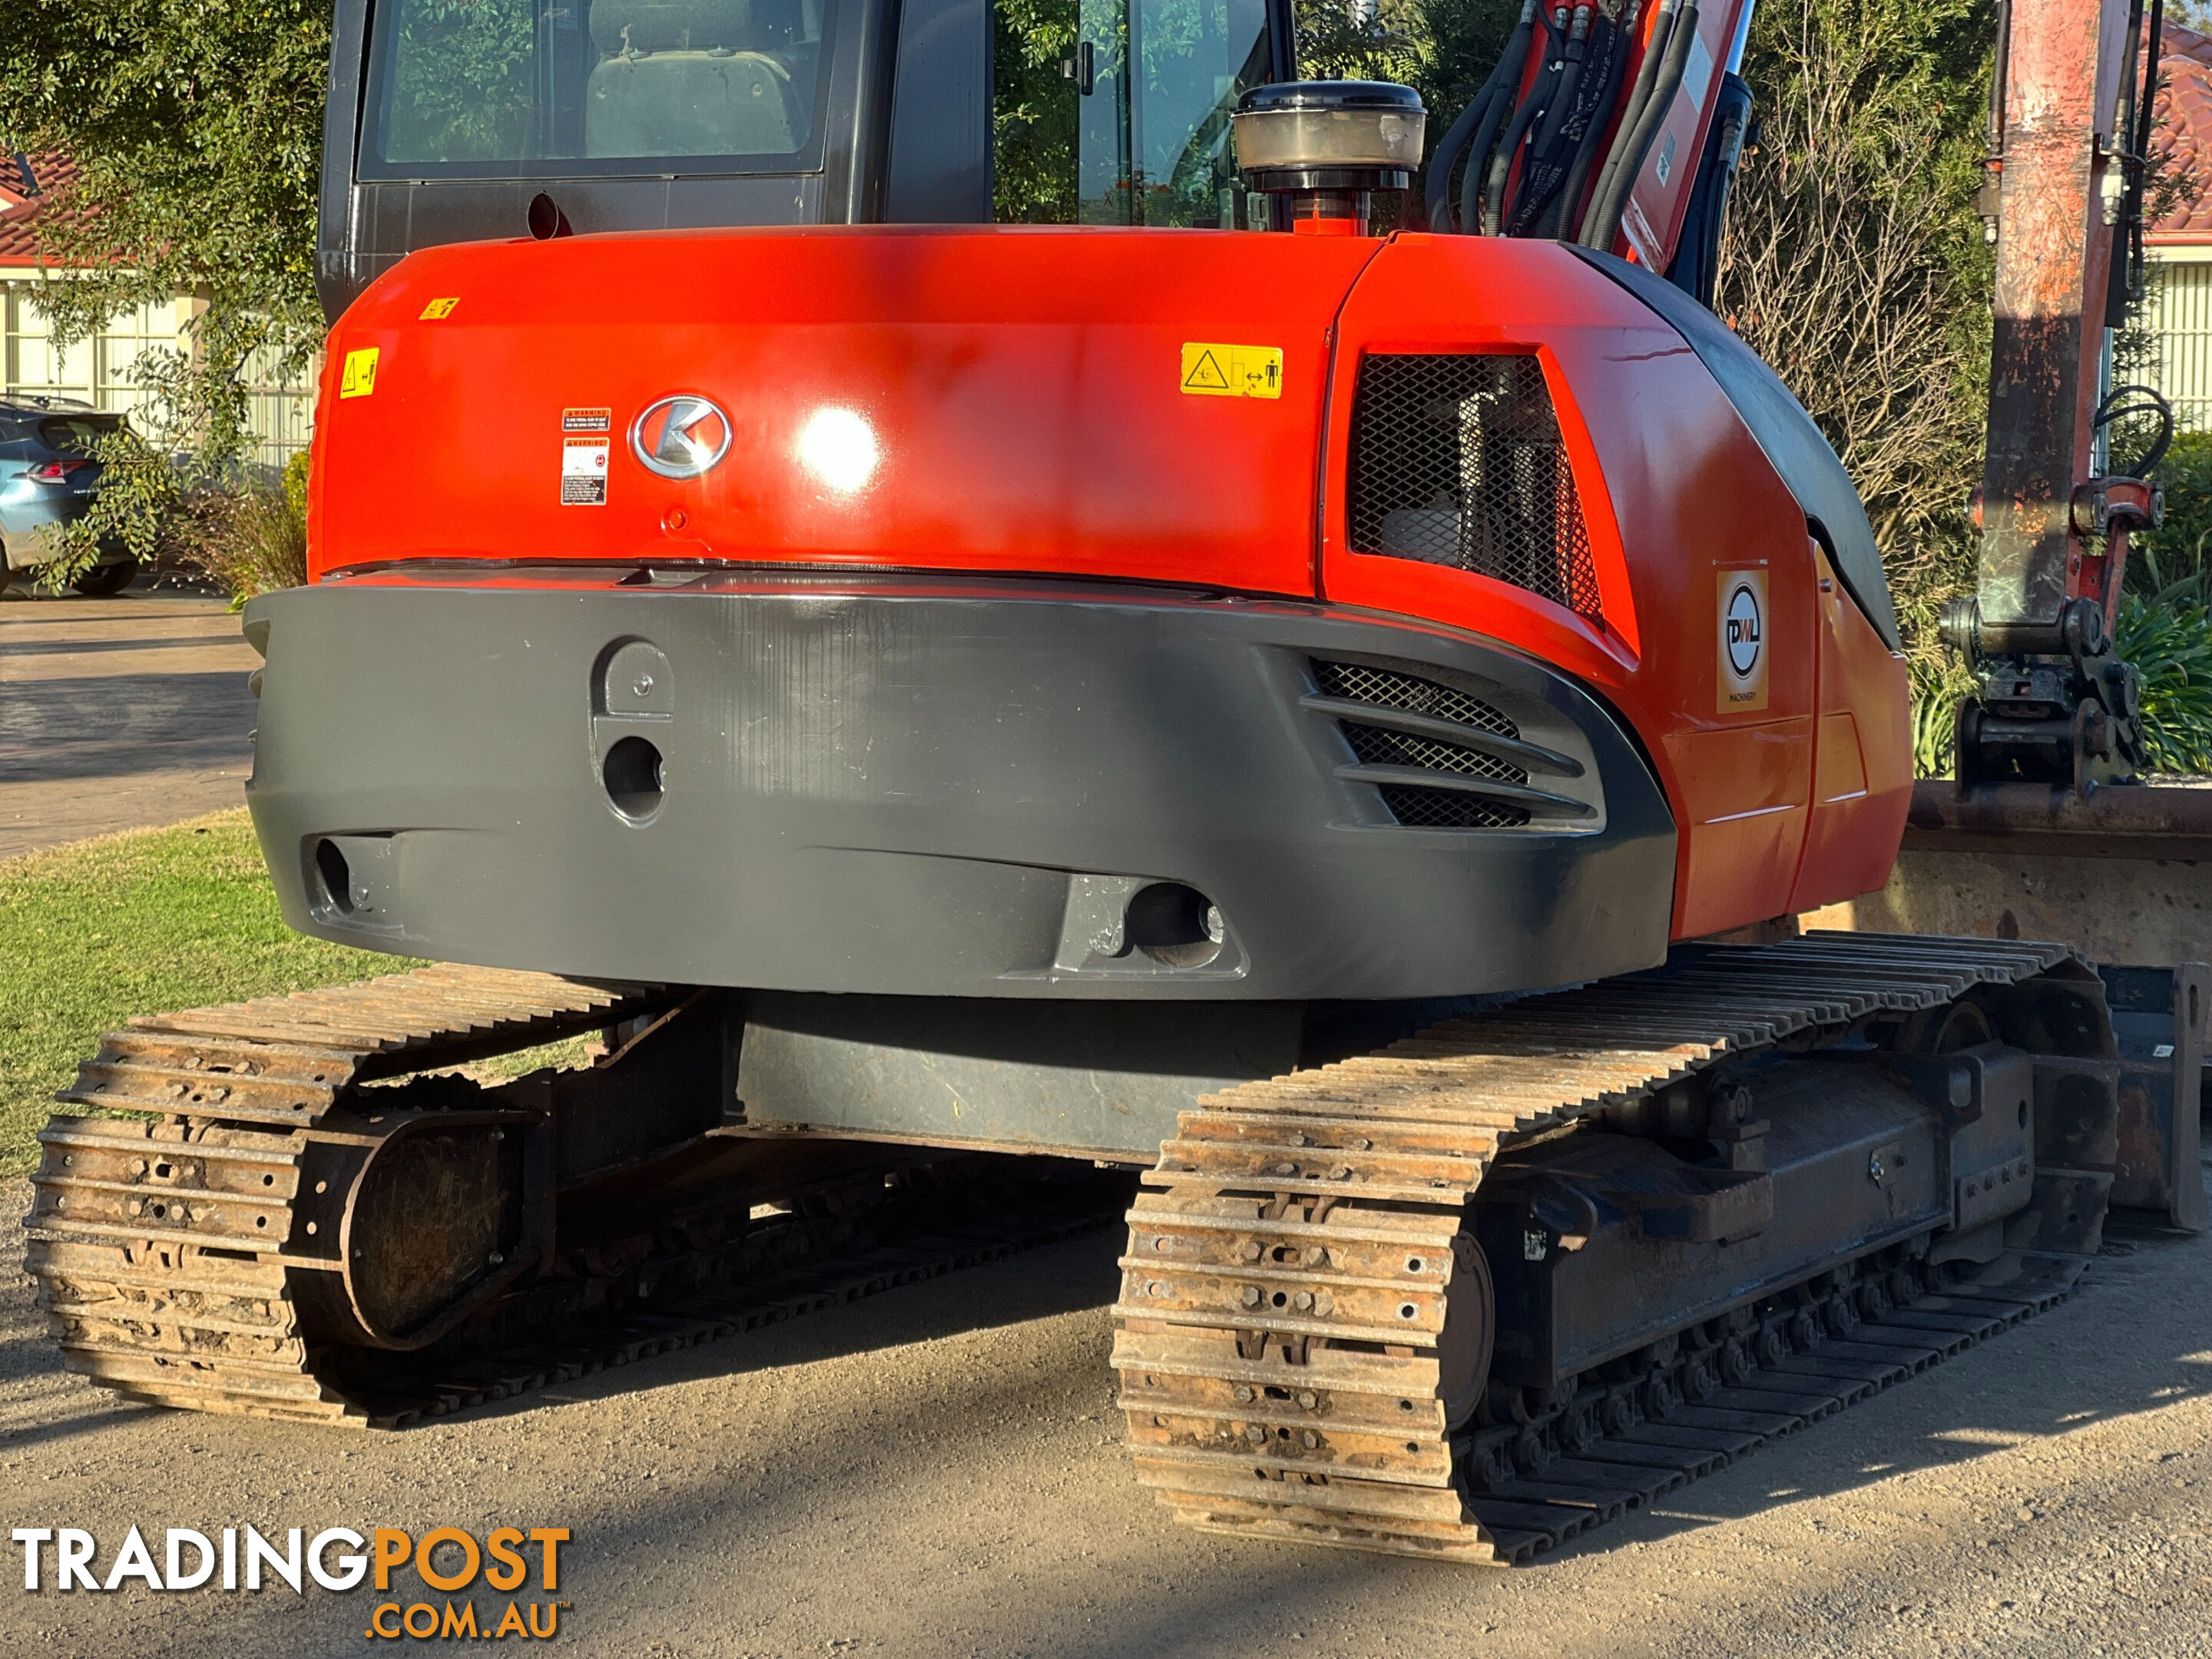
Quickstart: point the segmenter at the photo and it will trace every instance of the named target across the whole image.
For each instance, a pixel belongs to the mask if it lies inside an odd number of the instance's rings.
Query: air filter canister
[[[1314,234],[1364,234],[1373,191],[1407,189],[1423,154],[1426,113],[1418,92],[1407,86],[1378,82],[1320,81],[1265,84],[1246,91],[1232,119],[1239,165],[1252,189],[1267,193],[1283,204],[1276,211],[1276,226]]]

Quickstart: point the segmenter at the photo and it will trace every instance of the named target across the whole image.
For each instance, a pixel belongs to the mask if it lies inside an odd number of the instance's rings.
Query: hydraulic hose
[[[1662,0],[1651,35],[1616,129],[1614,139],[1601,167],[1577,238],[1583,245],[1595,246],[1589,237],[1623,155],[1657,79],[1662,58],[1672,36],[1677,0]]]
[[[1555,143],[1561,127],[1571,116],[1581,74],[1586,61],[1595,8],[1586,3],[1574,6],[1566,35],[1559,87],[1551,100],[1531,145],[1532,154],[1540,155]]]
[[[1499,234],[1504,189],[1514,160],[1529,128],[1550,102],[1547,87],[1559,70],[1556,60],[1545,62],[1528,89],[1489,162],[1486,179],[1478,179],[1472,165],[1462,186],[1462,214],[1472,219],[1475,190],[1481,189],[1483,234]],[[1547,37],[1554,33],[1547,18],[1544,22]],[[1548,40],[1545,56],[1549,61],[1552,48]]]
[[[1573,9],[1566,35],[1558,85],[1548,101],[1545,113],[1530,137],[1518,184],[1510,200],[1500,200],[1500,225],[1508,234],[1527,234],[1534,217],[1549,205],[1564,173],[1558,153],[1561,133],[1574,114],[1586,68],[1595,9],[1588,0],[1581,0]]]
[[[1631,144],[1620,157],[1621,164],[1608,184],[1601,212],[1593,226],[1586,227],[1583,245],[1608,252],[1615,238],[1637,176],[1680,86],[1691,47],[1696,40],[1698,9],[1694,0],[1686,0],[1669,35],[1665,59],[1650,98],[1638,118]]]
[[[1636,12],[1632,9],[1619,26],[1601,25],[1607,29],[1608,53],[1601,88],[1578,143],[1564,184],[1541,219],[1532,229],[1532,235],[1557,236],[1563,228],[1578,227],[1577,210],[1584,185],[1608,126],[1619,94]]]
[[[1498,130],[1525,56],[1534,19],[1536,0],[1523,0],[1519,17],[1499,59],[1480,92],[1454,124],[1431,159],[1425,191],[1428,221],[1431,230],[1468,229],[1464,218],[1455,224],[1451,215],[1449,179],[1460,152],[1452,147],[1455,137],[1467,151],[1469,170],[1479,167]],[[1471,142],[1465,135],[1470,128],[1474,133]]]
[[[1425,188],[1425,222],[1432,232],[1445,233],[1456,229],[1450,205],[1449,177],[1471,135],[1495,100],[1495,88],[1486,82],[1452,123],[1429,158]]]

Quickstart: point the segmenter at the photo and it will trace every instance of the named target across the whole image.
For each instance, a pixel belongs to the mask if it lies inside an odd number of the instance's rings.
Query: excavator
[[[330,84],[318,278],[331,319],[309,494],[310,582],[247,607],[259,710],[249,805],[289,926],[429,965],[350,987],[143,1018],[102,1040],[41,1139],[29,1261],[66,1363],[123,1396],[170,1407],[396,1426],[1127,1218],[1114,1353],[1136,1474],[1180,1522],[1237,1534],[1480,1563],[1520,1562],[2051,1306],[2094,1257],[2141,1103],[2100,973],[2063,943],[1796,932],[1787,919],[1882,885],[1913,787],[1906,677],[1877,543],[1844,468],[1783,383],[1710,310],[1729,183],[1749,130],[1746,0],[1528,0],[1480,94],[1442,124],[1403,86],[1302,79],[1285,0],[1106,0],[1024,37],[978,0],[340,0]],[[2104,294],[2126,266],[2156,48],[2127,5],[2056,0],[2007,13],[1997,226],[2003,433],[1984,483],[1983,588],[1954,629],[1983,666],[1964,769],[2076,793],[2128,775],[2136,716],[2106,641],[2128,528],[2156,518],[2151,485],[2093,473]],[[2200,1024],[2171,1066],[2193,1120]],[[2072,253],[2071,289],[2021,274]]]

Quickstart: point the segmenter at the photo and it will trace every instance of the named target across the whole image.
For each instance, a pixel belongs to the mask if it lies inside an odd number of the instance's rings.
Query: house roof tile
[[[2194,202],[2182,202],[2147,228],[2147,240],[2156,244],[2212,243],[2212,38],[2168,21],[2162,29],[2160,64],[2164,82],[2159,97],[2154,150],[2192,175],[2200,188]]]
[[[67,193],[78,174],[75,165],[58,155],[43,154],[27,157],[16,153],[0,152],[0,266],[31,266],[40,262],[36,222],[52,203]]]

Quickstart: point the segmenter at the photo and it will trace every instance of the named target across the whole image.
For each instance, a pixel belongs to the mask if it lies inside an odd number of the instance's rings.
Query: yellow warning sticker
[[[434,297],[428,301],[419,314],[420,320],[441,320],[450,316],[459,304],[459,296]]]
[[[368,397],[374,392],[380,348],[371,347],[348,352],[343,360],[339,395],[341,399]]]
[[[1282,393],[1284,355],[1280,348],[1188,341],[1182,345],[1181,388],[1184,394],[1279,398]]]

